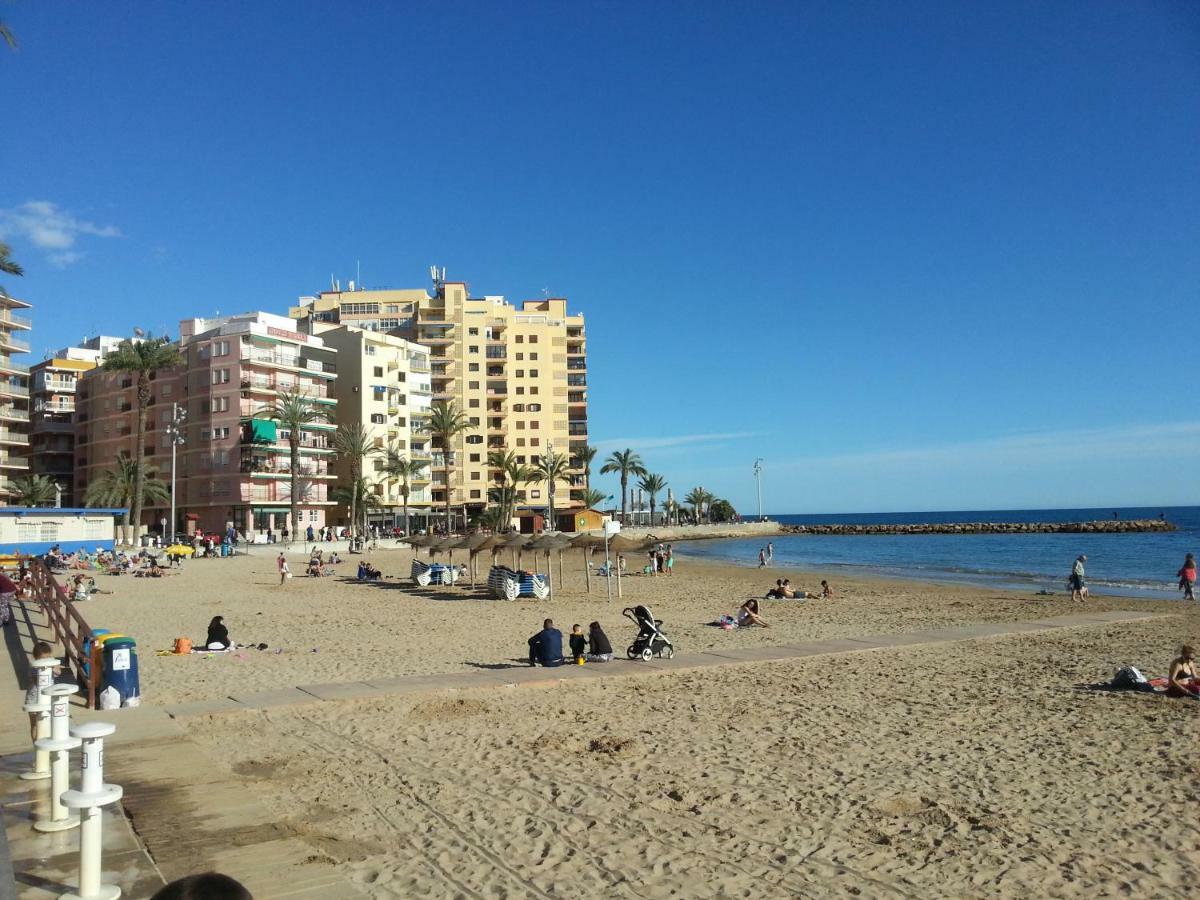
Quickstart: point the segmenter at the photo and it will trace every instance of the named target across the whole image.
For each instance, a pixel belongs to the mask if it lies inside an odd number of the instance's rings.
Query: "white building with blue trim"
[[[0,507],[0,555],[41,555],[56,545],[65,553],[83,549],[93,553],[96,549],[113,550],[115,542],[117,518],[126,514],[126,509],[108,508],[56,508]]]

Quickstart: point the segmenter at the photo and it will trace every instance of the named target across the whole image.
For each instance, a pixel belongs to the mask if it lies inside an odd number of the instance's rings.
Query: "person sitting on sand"
[[[821,598],[830,599],[834,597],[834,593],[832,588],[829,584],[827,580],[821,580]]]
[[[1200,680],[1196,671],[1194,649],[1189,645],[1181,646],[1180,655],[1171,662],[1166,691],[1167,695],[1173,697],[1185,697],[1195,699],[1200,699]]]
[[[589,626],[589,634],[588,638],[589,650],[587,657],[588,662],[609,662],[613,657],[613,650],[611,644],[599,622],[592,622]]]
[[[226,627],[223,623],[223,617],[218,615],[213,617],[209,624],[205,644],[206,648],[212,650],[224,650],[230,648],[230,641],[228,631]]]
[[[309,577],[321,577],[323,573],[321,564],[319,559],[315,558],[310,559],[306,570],[306,575]]]
[[[382,576],[381,571],[364,560],[358,567],[358,576],[359,580],[366,581],[379,580]]]
[[[742,605],[737,614],[736,623],[739,627],[747,627],[751,625],[757,625],[763,627],[770,627],[761,617],[759,613],[759,606],[757,598],[750,598]]]
[[[336,551],[331,551],[330,555],[327,562],[331,565],[338,564],[342,561]]]
[[[581,625],[575,624],[569,637],[569,644],[573,660],[576,664],[580,664],[585,660],[587,639],[583,633]]]
[[[534,666],[540,664],[547,667],[561,666],[563,657],[562,646],[562,633],[554,625],[552,619],[546,618],[543,624],[543,629],[528,640],[529,650],[529,665]]]

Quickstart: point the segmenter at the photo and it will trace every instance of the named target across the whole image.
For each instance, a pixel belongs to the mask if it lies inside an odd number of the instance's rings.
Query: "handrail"
[[[56,642],[63,646],[69,663],[74,669],[78,683],[86,686],[89,708],[96,708],[97,691],[100,679],[101,659],[93,631],[78,611],[65,589],[61,586],[45,564],[40,559],[23,557],[28,563],[32,582],[33,596],[43,611],[53,631]],[[85,653],[84,644],[89,648]]]

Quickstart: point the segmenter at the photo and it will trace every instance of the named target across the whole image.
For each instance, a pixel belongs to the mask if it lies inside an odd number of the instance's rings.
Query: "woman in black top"
[[[205,647],[209,649],[228,649],[230,645],[228,630],[224,625],[222,616],[214,616],[209,625]]]
[[[612,645],[598,622],[592,622],[589,627],[589,648],[588,661],[597,662],[606,662],[611,660],[613,656]]]

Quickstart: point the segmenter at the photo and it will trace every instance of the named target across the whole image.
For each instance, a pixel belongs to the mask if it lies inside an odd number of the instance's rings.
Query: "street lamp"
[[[177,529],[176,510],[176,471],[177,447],[184,444],[186,439],[184,430],[187,411],[176,403],[172,403],[172,420],[166,430],[171,443],[170,535],[164,535],[164,540],[173,540]]]
[[[554,451],[552,441],[548,440],[546,446],[546,454],[547,488],[547,521],[549,528],[544,524],[543,530],[555,531],[554,514]]]
[[[759,458],[754,461],[753,472],[756,480],[758,511],[758,518],[761,523],[763,519],[762,494],[761,488],[762,458]]]

